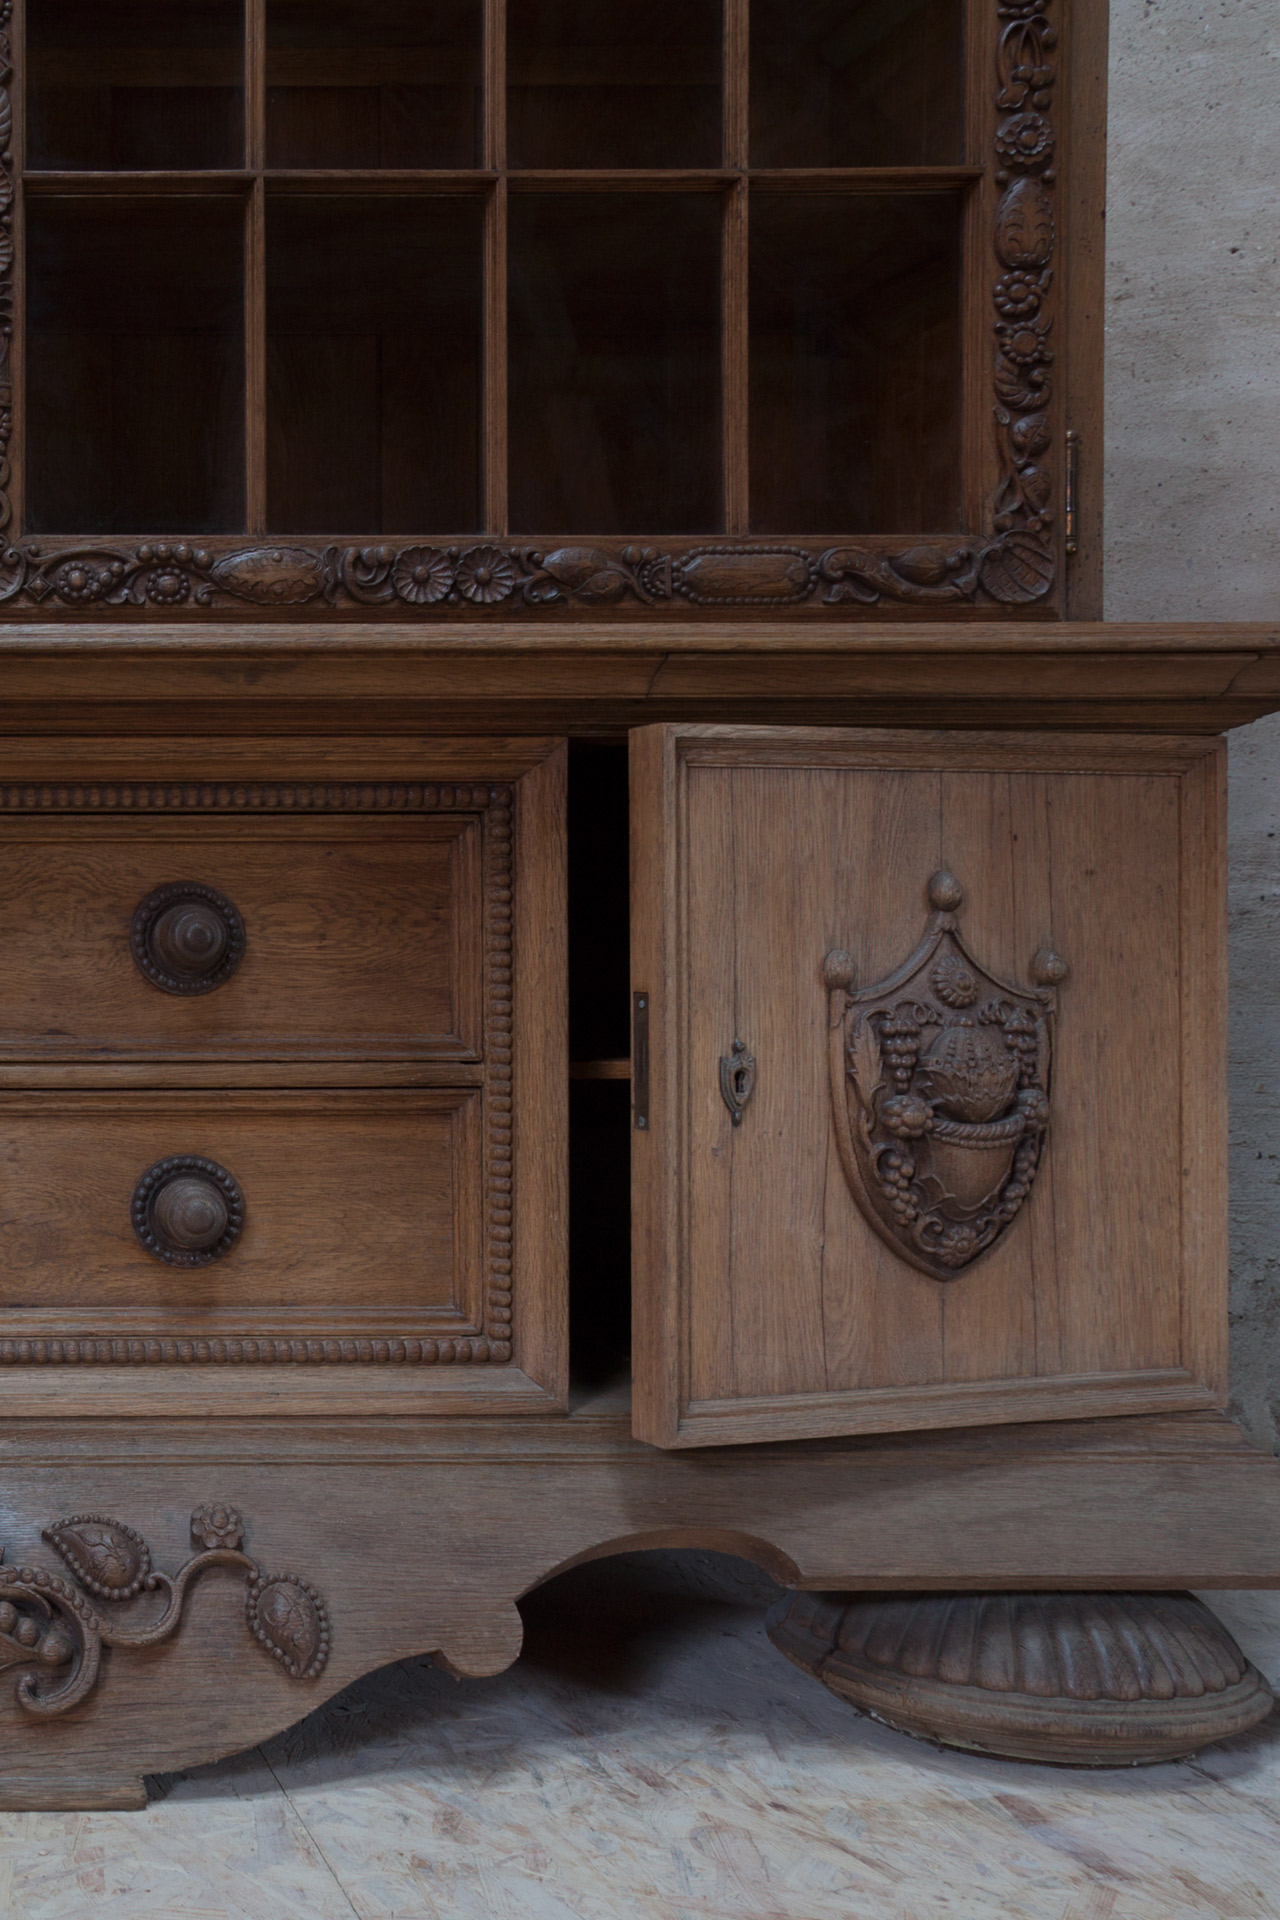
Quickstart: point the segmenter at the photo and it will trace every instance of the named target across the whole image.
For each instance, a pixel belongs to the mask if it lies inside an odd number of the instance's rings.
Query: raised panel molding
[[[481,1310],[477,1321],[431,1333],[418,1328],[382,1328],[375,1334],[331,1333],[257,1334],[244,1330],[203,1337],[154,1329],[80,1331],[40,1328],[0,1339],[0,1367],[33,1367],[106,1364],[130,1366],[507,1365],[512,1361],[514,1188],[513,1139],[513,990],[514,788],[509,783],[355,782],[134,782],[0,783],[0,814],[111,814],[232,813],[257,814],[474,812],[482,817],[484,1049],[482,1072],[483,1153]]]

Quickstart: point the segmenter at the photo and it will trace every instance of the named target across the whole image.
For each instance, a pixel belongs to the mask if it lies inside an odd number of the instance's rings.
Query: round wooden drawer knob
[[[199,883],[184,882],[158,887],[139,904],[132,921],[131,946],[136,964],[147,979],[165,992],[186,995],[207,993],[222,985],[237,968],[245,949],[245,927],[234,905],[219,891]]]
[[[172,1265],[191,1267],[210,1263],[226,1254],[240,1233],[244,1219],[244,1199],[237,1182],[227,1170],[214,1161],[194,1156],[175,1156],[154,1164],[140,1179],[132,1196],[132,1225],[141,1244],[150,1253]]]

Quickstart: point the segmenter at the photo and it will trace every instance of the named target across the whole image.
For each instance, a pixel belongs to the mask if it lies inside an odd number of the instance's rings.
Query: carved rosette
[[[233,1507],[208,1503],[191,1514],[191,1536],[198,1551],[172,1576],[154,1568],[148,1543],[133,1529],[104,1515],[79,1515],[54,1523],[42,1535],[62,1561],[71,1579],[39,1567],[0,1565],[0,1668],[23,1666],[14,1697],[29,1715],[47,1719],[68,1712],[91,1693],[101,1677],[103,1648],[149,1648],[169,1639],[180,1627],[186,1593],[193,1580],[210,1567],[233,1567],[246,1575],[246,1621],[253,1638],[292,1679],[317,1679],[327,1662],[331,1636],[327,1613],[318,1591],[295,1574],[267,1575],[242,1549],[245,1522]],[[140,1596],[161,1593],[162,1612],[140,1622],[121,1612]],[[90,1594],[109,1610],[100,1612],[84,1595]]]
[[[823,967],[829,1002],[831,1092],[842,1162],[854,1197],[879,1236],[912,1265],[939,1280],[953,1279],[996,1243],[1020,1211],[1035,1179],[1050,1118],[1049,1090],[1055,990],[1068,971],[1060,957],[1043,948],[1032,960],[1033,987],[1023,989],[998,980],[972,957],[958,936],[956,915],[964,897],[955,876],[941,870],[929,883],[930,918],[921,944],[889,977],[863,989],[855,989],[853,962],[842,950],[829,953]]]

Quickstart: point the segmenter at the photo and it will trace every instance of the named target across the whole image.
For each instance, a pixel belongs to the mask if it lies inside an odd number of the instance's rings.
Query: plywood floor
[[[1088,1774],[944,1754],[862,1719],[773,1653],[760,1622],[772,1588],[750,1568],[711,1556],[643,1555],[575,1571],[527,1603],[527,1654],[511,1672],[491,1681],[458,1683],[423,1663],[402,1664],[362,1683],[268,1746],[225,1764],[154,1782],[155,1799],[144,1814],[0,1814],[0,1914],[7,1920],[479,1920],[1270,1920],[1280,1916],[1280,1714],[1245,1739],[1175,1766]],[[1255,1660],[1280,1679],[1280,1595],[1230,1594],[1214,1601]]]

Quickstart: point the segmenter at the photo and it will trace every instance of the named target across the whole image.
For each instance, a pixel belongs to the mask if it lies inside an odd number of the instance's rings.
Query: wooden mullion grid
[[[264,532],[267,525],[266,421],[266,219],[264,174],[266,138],[266,0],[245,0],[245,157],[251,176],[246,211],[244,288],[246,528],[250,532]]]
[[[508,529],[508,234],[506,0],[484,0],[484,71],[483,164],[491,180],[485,210],[483,285],[482,455],[483,525],[487,532],[504,536]]]
[[[746,173],[749,163],[749,0],[723,0],[722,160],[735,177],[724,196],[721,335],[723,508],[725,533],[742,534],[749,530],[749,219],[749,190]]]
[[[112,196],[120,198],[153,198],[173,196],[214,197],[246,192],[256,177],[250,169],[234,169],[41,172],[26,172],[24,183],[27,197],[67,197]]]
[[[293,195],[306,194],[415,195],[485,193],[498,179],[497,173],[483,169],[282,169],[266,168],[263,176],[268,188]]]
[[[207,196],[242,191],[262,177],[272,188],[291,193],[479,193],[504,180],[510,193],[695,193],[733,188],[744,176],[742,171],[725,167],[702,169],[427,169],[242,169],[40,172],[26,174],[26,195]],[[905,168],[753,169],[749,180],[756,191],[872,193],[964,190],[983,178],[982,167],[921,167]]]

